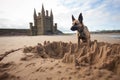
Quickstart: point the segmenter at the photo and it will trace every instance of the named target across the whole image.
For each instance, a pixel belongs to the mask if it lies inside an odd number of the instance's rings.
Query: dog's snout
[[[78,30],[78,26],[73,25],[71,28],[72,31],[74,31]]]

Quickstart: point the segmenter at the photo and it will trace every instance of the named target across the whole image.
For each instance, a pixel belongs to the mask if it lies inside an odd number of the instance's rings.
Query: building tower
[[[44,35],[55,34],[55,33],[57,30],[57,24],[56,22],[54,26],[53,23],[54,25],[53,17],[53,13],[51,9],[50,16],[48,10],[46,10],[46,13],[43,5],[42,6],[41,13],[37,13],[39,14],[37,16],[35,8],[34,10],[33,18],[34,20],[34,26],[33,23],[30,23],[30,29],[31,35]]]
[[[37,35],[37,16],[35,8],[34,7],[34,12],[33,16],[34,20],[34,35]]]

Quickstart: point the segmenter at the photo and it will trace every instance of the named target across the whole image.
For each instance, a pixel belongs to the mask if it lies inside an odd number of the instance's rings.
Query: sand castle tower
[[[42,35],[55,34],[57,30],[57,23],[54,24],[53,17],[53,13],[51,9],[50,16],[48,10],[45,11],[43,4],[42,6],[41,13],[38,13],[38,16],[36,13],[36,9],[34,9],[33,20],[34,18],[34,25],[31,21],[30,24],[30,34],[33,35]]]

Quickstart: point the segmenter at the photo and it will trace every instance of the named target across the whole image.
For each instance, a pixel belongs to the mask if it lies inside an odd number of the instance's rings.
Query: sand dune
[[[49,37],[46,42],[44,39],[39,40],[38,35],[36,39],[36,37],[30,37],[26,40],[27,39],[21,38],[22,39],[26,41],[21,41],[16,38],[15,39],[14,41],[9,41],[13,43],[9,43],[9,46],[5,47],[4,45],[2,49],[5,48],[5,51],[1,51],[0,58],[0,80],[120,80],[120,47],[119,40],[114,41],[107,43],[106,42],[108,41],[100,42],[100,39],[96,40],[92,40],[96,38],[92,38],[91,46],[89,47],[84,43],[81,44],[79,49],[77,47],[75,36],[68,37],[64,36],[59,36],[59,38],[57,39],[49,36]],[[31,39],[29,38],[35,39],[34,41],[30,41],[26,42]],[[62,39],[66,37],[66,38],[67,39],[63,40]],[[16,40],[17,41],[14,45],[15,40]],[[0,43],[0,44],[4,44],[2,43]],[[51,40],[48,39],[53,39]],[[20,43],[19,45],[17,44]]]

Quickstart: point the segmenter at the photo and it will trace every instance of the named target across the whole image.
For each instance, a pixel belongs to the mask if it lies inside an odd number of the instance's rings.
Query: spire
[[[37,18],[36,9],[34,7],[34,12],[33,16],[34,20],[34,26],[38,25],[37,24]]]
[[[37,17],[36,10],[34,7],[34,19]]]
[[[50,16],[53,18],[52,8],[51,11]]]
[[[45,14],[44,5],[42,3],[42,11],[41,11],[44,16]]]
[[[42,3],[42,10],[44,10],[44,5]]]

